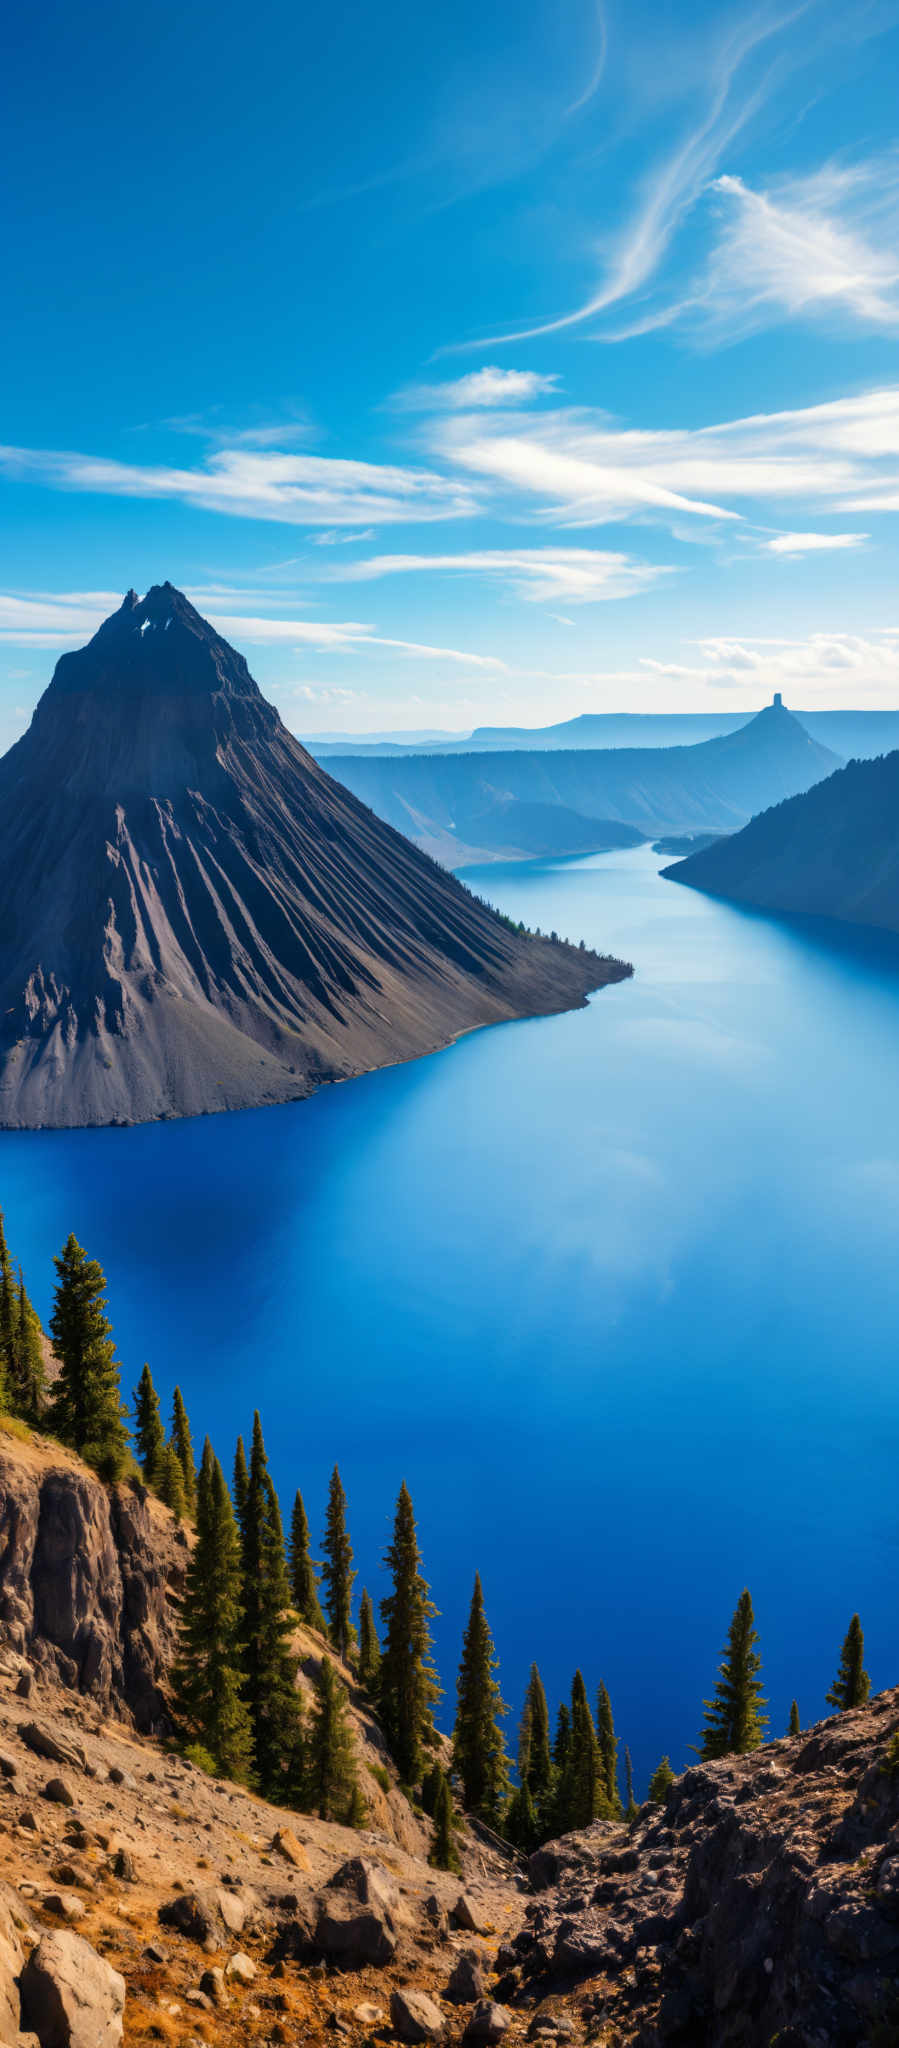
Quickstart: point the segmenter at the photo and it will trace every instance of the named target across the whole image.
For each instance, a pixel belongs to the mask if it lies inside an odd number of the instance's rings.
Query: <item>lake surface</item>
[[[794,1693],[804,1722],[820,1715],[852,1610],[862,1613],[873,1685],[899,1680],[899,950],[892,944],[748,915],[659,879],[660,858],[645,849],[578,860],[483,868],[465,879],[514,915],[629,957],[637,974],[575,1013],[475,1034],[435,1057],[322,1093],[307,1105],[121,1131],[0,1135],[0,1188],[12,1248],[41,1312],[49,1312],[53,1255],[71,1227],[104,1268],[127,1388],[147,1358],[165,1398],[180,1381],[198,1441],[209,1431],[226,1467],[258,1404],[285,1513],[298,1483],[319,1531],[331,1464],[340,1462],[362,1583],[381,1593],[378,1567],[401,1478],[411,1487],[427,1573],[441,1611],[436,1643],[448,1718],[474,1568],[481,1568],[505,1694],[517,1717],[530,1659],[538,1659],[554,1706],[579,1663],[591,1689],[604,1677],[642,1789],[662,1750],[686,1764],[737,1596],[748,1583],[756,1605],[774,1732],[783,1732]]]

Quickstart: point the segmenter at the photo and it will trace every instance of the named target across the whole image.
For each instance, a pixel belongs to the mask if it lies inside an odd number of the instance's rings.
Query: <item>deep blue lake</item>
[[[12,1248],[41,1312],[50,1311],[53,1254],[71,1228],[103,1265],[127,1388],[147,1358],[165,1399],[180,1381],[198,1441],[209,1431],[226,1467],[258,1404],[285,1513],[298,1483],[319,1532],[330,1467],[340,1462],[360,1576],[374,1594],[399,1481],[408,1480],[440,1620],[435,1631],[447,1722],[474,1569],[480,1567],[506,1695],[517,1716],[531,1658],[538,1659],[554,1706],[579,1663],[591,1689],[604,1677],[642,1789],[663,1749],[680,1768],[689,1760],[731,1612],[745,1583],[755,1599],[774,1732],[783,1733],[794,1693],[804,1721],[820,1716],[851,1612],[861,1611],[874,1686],[899,1679],[899,946],[747,915],[659,879],[660,859],[647,849],[574,861],[489,867],[466,878],[510,913],[631,958],[636,979],[596,996],[582,1012],[475,1034],[430,1059],[323,1092],[306,1105],[120,1131],[0,1135],[0,1188]]]

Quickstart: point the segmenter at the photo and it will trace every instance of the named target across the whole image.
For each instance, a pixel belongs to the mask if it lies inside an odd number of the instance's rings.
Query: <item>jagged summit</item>
[[[479,1024],[567,1008],[624,970],[570,948],[522,938],[328,776],[293,738],[252,678],[244,660],[169,582],[139,598],[133,590],[83,650],[63,656],[23,738],[0,761],[0,1124],[22,1126],[123,1122],[282,1101],[307,1095],[317,1084],[418,1055]]]

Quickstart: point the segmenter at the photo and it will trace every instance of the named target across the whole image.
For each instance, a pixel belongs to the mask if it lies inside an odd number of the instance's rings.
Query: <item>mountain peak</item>
[[[120,607],[105,620],[86,646],[59,659],[48,694],[73,693],[122,697],[189,697],[225,695],[260,698],[244,658],[228,643],[180,590],[167,581],[151,586],[143,597],[130,588]]]

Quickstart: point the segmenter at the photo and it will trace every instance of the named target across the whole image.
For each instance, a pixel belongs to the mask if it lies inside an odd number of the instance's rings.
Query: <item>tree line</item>
[[[379,1604],[379,1624],[366,1587],[353,1620],[356,1574],[344,1490],[337,1466],[331,1476],[320,1560],[314,1559],[302,1493],[295,1492],[287,1541],[258,1416],[254,1416],[249,1452],[238,1437],[230,1487],[207,1437],[197,1469],[187,1410],[176,1386],[168,1434],[148,1365],[140,1375],[130,1416],[123,1400],[103,1272],[70,1235],[58,1258],[50,1332],[58,1370],[48,1387],[38,1318],[12,1266],[0,1214],[0,1407],[71,1446],[106,1479],[139,1479],[194,1529],[173,1679],[173,1711],[181,1748],[205,1770],[253,1786],[269,1799],[354,1826],[365,1825],[367,1809],[352,1732],[349,1691],[337,1663],[377,1720],[406,1796],[433,1821],[432,1861],[441,1868],[457,1867],[456,1828],[459,1808],[524,1850],[599,1819],[634,1819],[638,1811],[629,1749],[624,1750],[625,1797],[620,1790],[619,1748],[609,1691],[600,1681],[593,1707],[580,1669],[552,1727],[539,1667],[531,1665],[512,1764],[502,1725],[507,1716],[480,1576],[476,1573],[458,1670],[453,1735],[449,1745],[438,1731],[434,1712],[442,1691],[432,1658],[431,1622],[437,1613],[423,1572],[412,1500],[404,1481],[397,1499],[391,1540],[383,1557],[390,1588]],[[767,1739],[760,1657],[751,1597],[745,1589],[734,1612],[697,1749],[702,1759],[749,1753]],[[861,1622],[852,1616],[827,1704],[843,1711],[864,1703],[870,1691]],[[312,1698],[307,1709],[298,1680],[297,1623],[327,1641],[332,1654],[310,1656]],[[675,1774],[666,1755],[649,1780],[648,1797],[662,1804]],[[788,1733],[801,1733],[798,1705],[792,1702]]]

